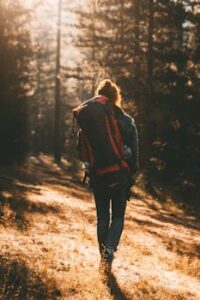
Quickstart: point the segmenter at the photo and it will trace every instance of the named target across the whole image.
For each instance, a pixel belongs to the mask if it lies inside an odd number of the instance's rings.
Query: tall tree
[[[32,51],[29,31],[26,28],[26,24],[28,19],[27,12],[20,4],[17,0],[14,4],[9,1],[1,1],[0,4],[0,83],[0,136],[1,143],[0,150],[0,162],[2,163],[19,161],[24,158],[28,150],[28,136],[27,131],[28,125],[27,106],[27,102],[29,98],[32,87],[31,80],[32,75],[31,70],[30,63],[32,59]]]
[[[54,135],[54,157],[57,162],[60,162],[61,156],[61,131],[60,104],[60,66],[61,44],[61,18],[62,4],[62,0],[58,0],[58,16],[57,35],[57,43],[56,62],[56,74],[55,93],[55,112]]]
[[[155,177],[169,183],[177,182],[177,186],[182,186],[183,182],[189,182],[188,177],[191,172],[190,162],[194,161],[190,153],[198,153],[197,147],[188,146],[187,139],[196,140],[190,136],[197,134],[197,122],[194,117],[198,107],[199,89],[199,36],[196,32],[199,28],[199,1],[179,0],[147,0],[134,1],[128,0],[99,1],[94,18],[94,11],[88,10],[84,14],[84,21],[81,25],[79,45],[84,59],[87,58],[87,70],[93,67],[95,61],[97,66],[105,70],[106,75],[117,81],[122,88],[123,94],[128,102],[127,108],[136,115],[139,129],[141,156],[141,166],[150,175],[147,179]],[[92,64],[89,59],[88,50],[91,45],[96,49]],[[95,20],[95,39],[92,39],[92,27],[91,20]],[[86,70],[82,69],[82,76],[87,74]],[[190,157],[188,163],[184,157]]]

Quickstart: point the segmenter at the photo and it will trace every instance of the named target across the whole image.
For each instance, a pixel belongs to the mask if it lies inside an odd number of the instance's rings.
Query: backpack
[[[115,117],[113,105],[106,96],[98,96],[85,102],[73,109],[73,119],[76,119],[79,126],[78,135],[78,145],[79,157],[81,161],[89,164],[90,168],[90,176],[99,176],[112,173],[113,174],[123,169],[129,170],[128,164],[125,160],[125,150],[123,140],[119,128],[118,122]]]

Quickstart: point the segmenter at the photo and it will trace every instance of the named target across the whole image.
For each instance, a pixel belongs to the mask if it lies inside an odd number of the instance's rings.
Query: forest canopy
[[[38,155],[42,153],[55,154],[55,145],[60,157],[68,158],[76,155],[70,139],[71,121],[71,110],[78,103],[92,97],[99,81],[105,78],[111,78],[121,87],[123,98],[123,108],[134,117],[139,133],[140,161],[140,170],[146,177],[151,186],[155,181],[162,185],[175,186],[177,191],[183,196],[198,200],[199,168],[198,163],[200,155],[199,144],[200,75],[200,1],[186,0],[98,0],[72,1],[38,1],[34,0],[20,1],[5,0],[0,2],[0,164],[4,164],[20,162],[29,155]]]

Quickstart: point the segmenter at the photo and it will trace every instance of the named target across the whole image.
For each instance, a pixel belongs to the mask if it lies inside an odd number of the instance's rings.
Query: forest
[[[76,156],[75,152],[69,155],[72,143],[70,139],[71,119],[71,110],[78,103],[92,97],[99,81],[105,78],[111,78],[121,87],[123,98],[123,106],[135,119],[139,131],[140,169],[144,176],[150,191],[155,184],[167,186],[184,198],[190,197],[196,202],[198,198],[199,167],[197,162],[200,154],[198,144],[199,131],[200,85],[200,1],[183,0],[147,1],[116,0],[102,1],[89,0],[79,3],[63,0],[60,14],[60,28],[56,27],[59,9],[54,1],[51,6],[43,1],[0,1],[0,119],[1,123],[0,136],[1,141],[0,154],[1,164],[20,162],[29,155],[38,155],[42,153],[55,154],[59,161],[61,157]]]
[[[200,109],[200,0],[7,0],[0,0],[0,300],[47,299],[80,300],[200,300],[200,185],[199,147],[200,125],[199,115]],[[139,138],[139,168],[127,208],[125,228],[110,278],[106,284],[99,279],[96,231],[95,205],[91,200],[91,191],[84,185],[75,140],[71,135],[73,123],[73,108],[94,96],[98,83],[104,79],[110,79],[121,88],[123,110],[134,118]]]

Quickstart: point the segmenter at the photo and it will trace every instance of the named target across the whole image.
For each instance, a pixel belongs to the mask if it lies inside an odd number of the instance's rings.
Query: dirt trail
[[[109,286],[105,286],[101,281],[98,275],[98,268],[99,258],[96,239],[96,223],[94,203],[91,194],[80,184],[76,180],[72,180],[66,171],[68,165],[56,166],[49,157],[42,157],[37,159],[32,157],[26,168],[12,172],[1,170],[0,183],[0,263],[0,299],[84,299],[88,300],[92,299],[152,299],[163,300],[167,299],[194,300],[200,300],[200,224],[194,217],[187,214],[168,199],[165,203],[161,204],[138,187],[134,188],[135,197],[127,205],[125,228],[120,245],[113,264],[113,274]]]

